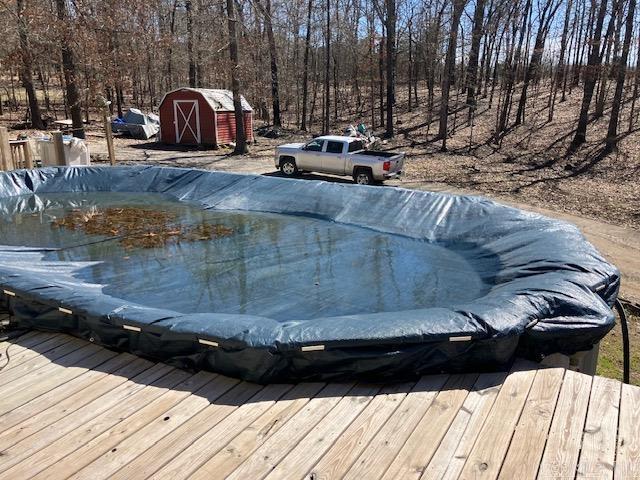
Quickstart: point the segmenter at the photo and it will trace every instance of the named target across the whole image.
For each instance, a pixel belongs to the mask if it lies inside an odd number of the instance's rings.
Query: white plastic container
[[[88,146],[83,140],[72,137],[65,137],[63,141],[66,166],[90,166],[90,155]],[[54,145],[52,140],[48,139],[39,139],[37,142],[37,150],[43,166],[57,166],[56,161],[56,154]]]

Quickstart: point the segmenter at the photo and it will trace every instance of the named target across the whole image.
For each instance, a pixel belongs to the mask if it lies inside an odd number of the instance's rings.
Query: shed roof
[[[233,100],[233,95],[230,90],[222,89],[186,88],[184,88],[180,88],[167,93],[165,96],[177,91],[185,91],[183,90],[192,91],[201,94],[214,111],[234,111]],[[243,111],[253,111],[251,106],[243,96],[241,96]]]

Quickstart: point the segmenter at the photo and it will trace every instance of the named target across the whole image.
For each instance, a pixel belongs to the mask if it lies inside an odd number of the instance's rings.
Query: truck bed
[[[399,152],[382,151],[370,150],[359,150],[361,151],[353,152],[353,153],[358,155],[375,156],[386,158],[390,158],[402,154]]]

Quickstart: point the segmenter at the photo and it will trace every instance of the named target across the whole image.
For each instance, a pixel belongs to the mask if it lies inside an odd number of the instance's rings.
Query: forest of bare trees
[[[327,133],[338,123],[362,121],[391,137],[398,133],[398,113],[423,108],[428,138],[446,149],[448,136],[457,128],[491,116],[492,140],[497,143],[514,128],[530,121],[532,114],[552,122],[558,106],[570,95],[579,95],[583,102],[576,112],[571,148],[576,150],[588,137],[591,118],[609,118],[604,148],[614,150],[621,135],[636,128],[638,121],[638,63],[640,59],[640,27],[636,14],[636,0],[144,0],[0,0],[3,41],[0,47],[0,115],[7,111],[39,130],[50,117],[71,117],[78,136],[101,96],[111,101],[114,115],[131,105],[153,111],[166,91],[182,86],[228,88],[245,95],[255,108],[257,117],[274,126]]]

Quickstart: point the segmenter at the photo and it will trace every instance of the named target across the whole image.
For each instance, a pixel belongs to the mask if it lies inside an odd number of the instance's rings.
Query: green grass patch
[[[623,364],[623,359],[622,336],[619,321],[615,328],[601,341],[598,362],[596,374],[607,377],[622,380]],[[630,364],[631,368],[630,383],[635,385],[640,386],[640,316],[627,313],[629,325],[631,360]]]

